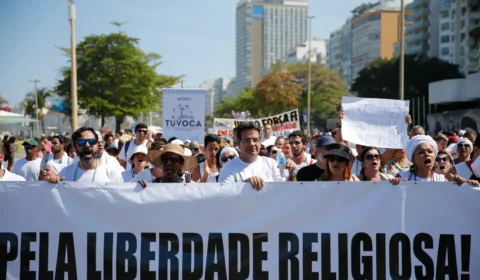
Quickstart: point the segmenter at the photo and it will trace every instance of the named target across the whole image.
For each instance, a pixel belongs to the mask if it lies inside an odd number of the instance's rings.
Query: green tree
[[[274,73],[267,74],[257,86],[254,91],[254,97],[255,103],[262,107],[261,111],[267,115],[276,114],[296,108],[298,108],[300,99],[302,92],[302,86],[296,81],[296,77],[287,72],[272,72]]]
[[[256,103],[252,89],[246,89],[237,96],[238,97],[233,98],[229,97],[224,98],[222,102],[216,105],[214,116],[220,118],[227,118],[231,117],[233,111],[237,112],[240,111],[245,111],[249,110],[253,116],[258,114]]]
[[[92,35],[83,39],[77,46],[77,71],[78,103],[79,107],[85,109],[89,114],[102,118],[102,126],[106,117],[112,116],[116,117],[116,128],[118,132],[126,116],[138,117],[140,113],[146,114],[152,111],[157,111],[161,106],[162,94],[161,87],[170,87],[179,81],[181,77],[161,75],[156,73],[156,69],[161,63],[161,55],[154,53],[146,53],[138,48],[139,39],[130,37],[123,33],[113,33],[105,35]],[[71,70],[67,67],[62,70],[63,79],[58,82],[54,92],[70,100],[70,84]]]
[[[53,92],[45,88],[41,88],[37,90],[37,95],[34,91],[27,94],[22,104],[23,110],[24,108],[25,116],[31,117],[32,119],[36,119],[37,109],[38,111],[38,119],[41,123],[42,127],[42,132],[45,133],[45,127],[44,120],[46,113],[50,109],[47,105],[47,99],[53,96]],[[38,103],[38,110],[37,107],[37,101]]]

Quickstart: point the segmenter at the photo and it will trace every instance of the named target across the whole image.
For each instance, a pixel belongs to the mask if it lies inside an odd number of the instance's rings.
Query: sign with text
[[[206,93],[206,89],[176,89],[167,88],[162,89],[163,95],[163,135],[167,140],[171,137],[176,137],[184,141],[186,140],[195,141],[203,144],[205,127],[205,115]]]
[[[407,182],[395,188],[388,183],[354,182],[267,183],[262,191],[254,191],[249,184],[151,184],[144,189],[140,185],[126,184],[64,183],[57,186],[39,182],[26,183],[2,182],[0,192],[0,279],[381,279],[480,279],[480,229],[478,222],[480,191],[465,186],[459,187],[451,183]]]
[[[408,140],[408,126],[405,119],[409,112],[409,101],[383,99],[344,97],[342,99],[342,109],[344,112],[344,117],[342,121],[342,135],[344,139],[352,143],[367,146],[372,146],[381,148],[404,149]]]
[[[269,124],[272,126],[273,134],[274,136],[287,135],[292,132],[296,130],[300,130],[300,121],[299,117],[298,108],[290,111],[268,117],[248,120],[243,120],[223,118],[214,118],[214,123],[213,125],[217,135],[226,136],[233,136],[233,129],[237,127],[240,123],[249,121],[254,122],[263,129],[265,125]]]

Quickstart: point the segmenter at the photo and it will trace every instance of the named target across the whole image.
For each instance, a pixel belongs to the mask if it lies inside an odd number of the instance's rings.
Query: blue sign
[[[252,16],[253,20],[263,20],[264,8],[263,6],[253,6],[252,9]]]

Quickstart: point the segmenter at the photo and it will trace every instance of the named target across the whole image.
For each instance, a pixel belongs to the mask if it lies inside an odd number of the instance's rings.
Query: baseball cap
[[[22,144],[23,146],[27,145],[34,146],[38,146],[38,142],[33,138],[29,138],[31,139],[25,140]]]
[[[326,146],[332,144],[336,143],[335,139],[333,137],[329,136],[322,136],[320,137],[319,137],[316,144],[317,148],[321,148]]]

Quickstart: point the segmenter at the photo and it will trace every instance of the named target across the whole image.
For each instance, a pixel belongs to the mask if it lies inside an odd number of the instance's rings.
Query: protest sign
[[[203,144],[205,127],[205,116],[206,90],[202,89],[173,89],[168,88],[162,89],[163,95],[163,137],[167,138],[167,139],[174,136],[184,141],[188,139],[192,141],[196,141]]]
[[[134,184],[105,184],[67,183],[56,185],[38,182],[26,183],[2,182],[0,191],[0,279],[295,279],[480,279],[480,229],[478,222],[480,192],[469,187],[459,187],[451,183],[406,182],[396,188],[388,183],[356,182],[266,183],[264,190],[257,192],[247,184],[150,184],[146,189]]]
[[[400,149],[404,148],[408,139],[408,126],[405,119],[409,112],[409,101],[383,99],[344,97],[342,99],[342,109],[344,112],[344,117],[342,121],[342,133],[343,139],[359,145],[370,146],[385,148]]]
[[[233,129],[237,127],[240,123],[249,121],[254,122],[262,129],[266,124],[270,124],[272,126],[273,136],[287,135],[293,131],[300,130],[300,123],[299,119],[298,108],[290,111],[275,115],[263,118],[245,120],[222,118],[214,118],[214,124],[213,124],[216,134],[223,136],[233,136]]]

